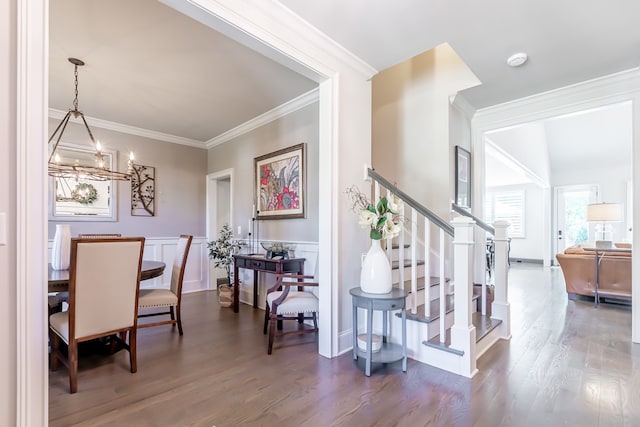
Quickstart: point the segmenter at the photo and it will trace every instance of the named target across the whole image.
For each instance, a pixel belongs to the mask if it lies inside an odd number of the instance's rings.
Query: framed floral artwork
[[[256,202],[254,216],[259,219],[277,219],[304,218],[305,214],[304,208],[306,187],[305,166],[305,144],[300,144],[255,158],[255,186]]]

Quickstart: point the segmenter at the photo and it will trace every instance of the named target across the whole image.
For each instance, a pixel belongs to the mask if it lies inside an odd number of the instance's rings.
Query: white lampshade
[[[623,221],[623,212],[622,205],[617,203],[597,203],[587,205],[587,221],[592,222],[608,222]]]

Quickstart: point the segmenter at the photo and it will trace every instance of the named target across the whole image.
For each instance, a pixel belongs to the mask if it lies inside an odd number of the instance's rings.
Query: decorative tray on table
[[[266,252],[265,257],[272,259],[278,258],[283,259],[289,259],[290,255],[295,256],[293,253],[296,247],[296,244],[284,242],[261,242],[261,245]]]

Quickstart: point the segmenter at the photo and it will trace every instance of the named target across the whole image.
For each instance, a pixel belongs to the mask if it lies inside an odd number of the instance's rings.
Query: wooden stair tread
[[[478,312],[474,312],[472,315],[472,323],[476,329],[476,342],[478,342],[503,322],[502,320],[494,319],[489,316],[484,316]],[[423,341],[423,344],[430,347],[437,348],[459,355],[463,355],[465,353],[459,350],[450,348],[451,340],[450,329],[447,329],[444,343],[440,342],[440,336],[438,335],[427,341]]]
[[[417,277],[417,290],[420,291],[425,289],[424,282],[425,284],[425,277]],[[438,286],[440,283],[440,278],[435,276],[431,276],[430,281],[430,287]],[[404,290],[411,293],[411,279],[407,279],[404,283]],[[450,283],[450,278],[445,278],[445,283]]]
[[[400,247],[401,246],[397,243],[392,243],[392,249],[399,249]],[[410,248],[410,244],[409,243],[405,243],[403,247],[406,249]]]
[[[430,323],[439,319],[440,317],[440,311],[439,298],[438,298],[430,302],[431,316],[427,317],[424,310],[425,306],[424,304],[419,305],[415,314],[414,314],[407,310],[406,315],[407,320],[416,321],[422,323]],[[447,314],[454,311],[454,294],[446,295],[445,310]],[[474,295],[471,300],[475,302],[479,297],[478,295]],[[395,313],[396,317],[401,317],[401,313]]]

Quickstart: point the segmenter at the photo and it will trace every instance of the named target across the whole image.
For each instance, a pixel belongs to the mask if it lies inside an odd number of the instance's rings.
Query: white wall
[[[542,261],[544,258],[545,245],[544,234],[544,220],[546,213],[544,199],[544,192],[542,188],[534,184],[524,184],[520,185],[513,185],[486,188],[487,196],[492,192],[501,191],[510,191],[523,190],[525,194],[524,238],[520,238],[512,237],[510,248],[510,258],[517,258],[529,260],[538,260]]]
[[[59,222],[70,223],[73,235],[80,233],[120,233],[124,235],[141,235],[147,237],[163,237],[187,234],[198,236],[205,236],[205,179],[207,167],[206,150],[108,130],[91,126],[91,121],[87,120],[94,136],[106,148],[118,150],[118,170],[125,171],[127,166],[128,153],[133,150],[138,164],[155,167],[156,202],[155,217],[131,216],[131,191],[130,182],[118,181],[118,222],[71,222],[66,219]],[[63,141],[76,144],[88,145],[88,134],[82,125],[70,123],[65,131]],[[56,221],[49,221],[49,238],[54,237]],[[51,133],[59,123],[59,120],[49,119],[49,129]]]

